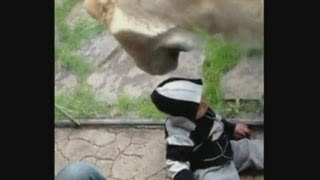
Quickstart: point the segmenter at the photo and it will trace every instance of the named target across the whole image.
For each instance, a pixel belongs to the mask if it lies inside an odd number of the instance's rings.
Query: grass
[[[93,71],[94,67],[82,57],[77,54],[77,52],[80,46],[106,29],[103,24],[96,21],[93,23],[83,20],[76,24],[74,28],[69,27],[66,21],[68,15],[72,9],[80,1],[76,0],[67,0],[61,5],[55,5],[55,25],[59,34],[59,41],[55,43],[55,62],[74,74],[77,78],[79,85],[75,92],[63,92],[59,95],[55,96],[55,103],[62,108],[67,113],[74,118],[93,118],[110,110],[110,105],[99,101],[95,97],[93,91],[85,81],[89,74]],[[63,115],[57,111],[55,111],[55,115],[56,119],[64,119]]]
[[[241,112],[251,112],[259,114],[262,113],[263,109],[263,107],[262,103],[256,100],[243,100],[237,99],[233,101],[229,101],[225,103],[225,107],[223,111],[223,112],[225,115],[225,116],[233,118],[234,117]]]
[[[115,104],[109,104],[105,102],[97,101],[92,90],[85,81],[87,77],[92,71],[94,67],[87,62],[76,53],[80,46],[87,41],[103,31],[106,28],[100,23],[90,23],[86,21],[79,22],[72,30],[66,23],[66,18],[71,10],[78,2],[77,0],[67,0],[60,6],[56,6],[55,11],[55,21],[59,34],[59,41],[55,45],[55,61],[68,70],[75,74],[78,79],[79,85],[77,89],[73,93],[63,92],[55,97],[55,103],[73,118],[78,119],[94,118],[104,116],[121,116],[126,115],[130,112],[136,112],[140,117],[147,118],[160,119],[165,116],[159,112],[151,102],[150,98],[134,98],[126,93],[123,93],[119,95]],[[55,119],[65,119],[65,117],[59,112],[55,110]]]
[[[247,56],[249,57],[256,56],[260,57],[263,56],[263,49],[261,48],[252,48],[247,51]]]
[[[250,57],[255,56],[263,56],[263,49],[255,47],[241,46],[235,42],[231,42],[225,41],[209,35],[208,33],[200,29],[194,28],[195,32],[205,41],[202,48],[205,56],[205,60],[203,65],[204,89],[204,95],[208,101],[211,107],[212,107],[218,112],[225,116],[230,117],[234,116],[241,112],[257,112],[261,110],[260,104],[255,102],[249,101],[240,100],[238,99],[233,102],[227,102],[223,99],[223,95],[220,86],[222,77],[226,73],[236,65],[241,56],[246,56]]]
[[[135,112],[138,116],[143,118],[160,119],[165,117],[165,115],[159,111],[157,109],[152,103],[150,98],[149,97],[145,97],[135,98],[131,96],[128,93],[124,92],[118,96],[117,101],[114,106],[114,110],[115,108],[117,112]],[[121,113],[124,114],[126,113]]]
[[[65,92],[55,97],[55,103],[59,105],[64,111],[74,118],[90,118],[97,117],[98,115],[103,113],[109,110],[109,105],[96,99],[92,90],[87,84],[80,84],[80,85],[73,93],[69,93]],[[56,111],[56,119],[61,119],[66,118],[61,115],[63,114]]]
[[[131,111],[135,110],[136,106],[135,98],[134,98],[127,93],[124,92],[119,95],[118,94],[116,105],[118,110],[121,111]]]
[[[76,119],[81,119],[103,117],[110,118],[128,116],[129,114],[134,112],[136,114],[141,118],[148,118],[156,120],[162,119],[166,116],[157,110],[155,106],[151,102],[150,98],[144,97],[139,98],[135,98],[131,96],[127,93],[122,93],[118,95],[117,100],[114,104],[109,104],[105,102],[98,101],[95,97],[94,94],[89,86],[83,83],[74,93],[67,93],[65,92],[60,95],[56,96],[56,103],[67,113],[72,117]],[[55,115],[57,120],[62,119],[67,119],[59,112],[55,110]]]
[[[164,119],[165,118],[165,114],[161,113],[154,105],[151,101],[151,99],[149,98],[144,98],[139,101],[137,105],[137,112],[139,116],[146,118],[160,119]]]
[[[70,51],[67,49],[62,45],[63,46],[56,46],[55,48],[58,55],[59,60],[55,63],[57,63],[61,65],[72,73],[81,81],[87,77],[92,71],[93,70],[93,66],[89,63],[84,60],[84,59],[80,57],[72,51]]]
[[[67,24],[66,19],[71,10],[79,1],[75,0],[67,0],[60,6],[55,5],[55,24],[59,33],[59,41],[55,45],[55,61],[68,70],[75,74],[81,80],[86,78],[93,69],[93,67],[84,59],[80,57],[77,53],[77,51],[81,45],[105,30],[105,28],[103,24],[96,21],[94,23],[90,23],[84,20],[77,23],[73,30]]]
[[[224,107],[224,102],[220,86],[221,79],[223,75],[236,65],[241,54],[241,49],[239,45],[235,43],[222,41],[216,38],[207,36],[206,40],[207,39],[204,50],[205,57],[205,61],[203,65],[204,87],[204,95],[207,99],[211,106],[215,108],[217,111],[221,111]]]

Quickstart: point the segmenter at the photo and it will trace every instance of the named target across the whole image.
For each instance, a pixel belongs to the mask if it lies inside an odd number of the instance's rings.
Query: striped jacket
[[[166,121],[165,128],[165,134],[167,146],[166,149],[166,162],[168,175],[175,180],[193,180],[193,172],[198,169],[202,169],[223,164],[231,160],[232,160],[233,153],[231,147],[229,138],[231,138],[233,134],[235,125],[228,122],[220,116],[216,114],[209,108],[203,117],[194,121],[188,119],[183,117],[169,116]]]

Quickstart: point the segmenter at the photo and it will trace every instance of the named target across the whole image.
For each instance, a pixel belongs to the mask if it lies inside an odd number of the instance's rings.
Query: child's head
[[[207,104],[202,96],[202,89],[203,84],[201,79],[172,78],[169,78],[158,85],[156,89],[152,92],[151,97],[152,101],[158,109],[162,112],[172,116],[182,116],[187,118],[191,120],[195,120],[202,113],[198,113],[199,109],[203,109],[207,108]]]

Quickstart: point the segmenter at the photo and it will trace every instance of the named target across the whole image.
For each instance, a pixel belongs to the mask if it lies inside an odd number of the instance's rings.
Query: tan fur
[[[181,29],[188,30],[198,26],[212,34],[217,34],[226,39],[233,40],[245,43],[262,43],[263,39],[263,0],[85,0],[84,5],[89,14],[96,19],[105,23],[110,31],[125,49],[134,59],[138,66],[145,71],[151,74],[164,74],[176,68],[175,56],[169,56],[175,51],[187,50],[190,45],[183,42],[194,38],[191,36],[182,36],[186,39],[176,38],[181,36]]]

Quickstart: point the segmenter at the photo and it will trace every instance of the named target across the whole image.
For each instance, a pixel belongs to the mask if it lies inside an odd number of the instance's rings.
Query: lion
[[[112,34],[122,46],[127,53],[132,57],[138,67],[144,71],[152,75],[162,75],[170,72],[176,69],[178,65],[179,52],[184,51],[188,51],[199,48],[202,41],[194,30],[196,28],[203,29],[211,35],[216,35],[224,39],[251,44],[261,44],[263,40],[263,0],[85,0],[84,7],[91,16],[97,20],[104,23]]]

